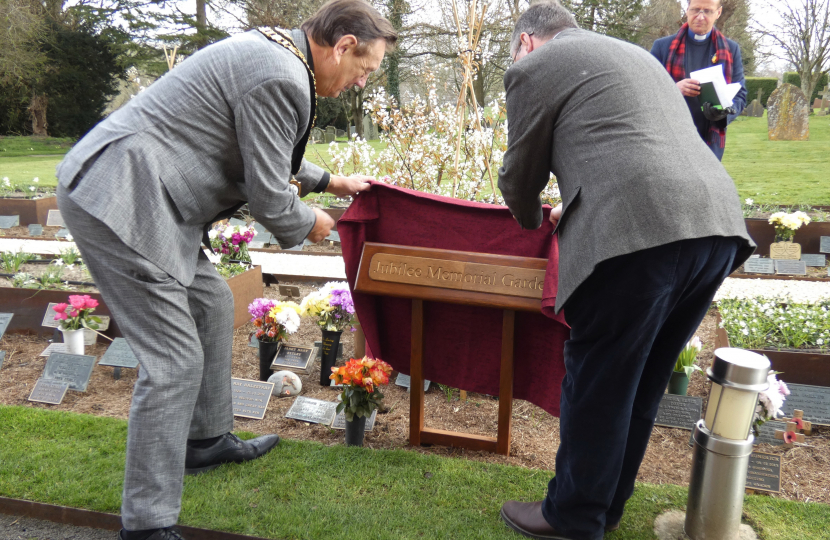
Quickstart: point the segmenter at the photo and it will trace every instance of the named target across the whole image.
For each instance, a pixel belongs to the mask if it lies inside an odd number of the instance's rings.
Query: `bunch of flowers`
[[[701,368],[694,363],[698,354],[702,347],[700,339],[695,335],[686,345],[678,357],[674,369],[675,372],[684,372],[689,379],[694,371],[702,371]]]
[[[746,299],[722,299],[717,303],[722,318],[721,327],[726,330],[731,346],[752,349],[760,349],[768,347],[790,349],[808,348],[826,350],[830,341],[830,300],[819,300],[812,304],[791,302],[787,299],[771,299],[759,297]]]
[[[776,375],[780,372],[773,372],[771,371],[768,376],[769,388],[759,394],[759,401],[756,407],[753,423],[753,431],[757,437],[761,425],[784,414],[782,410],[783,404],[790,392],[786,384],[782,381],[778,381]]]
[[[228,224],[219,224],[209,231],[209,238],[211,242],[211,247],[221,255],[220,263],[227,264],[231,259],[246,262],[251,261],[247,245],[251,242],[255,235],[255,231],[254,227],[232,225]]]
[[[101,321],[99,317],[91,315],[99,302],[88,295],[69,295],[69,304],[65,303],[60,303],[54,306],[55,315],[54,320],[60,321],[60,327],[64,330],[77,330],[81,328],[86,328],[97,330]]]
[[[248,306],[249,313],[253,316],[252,321],[256,328],[255,335],[258,340],[264,342],[279,342],[284,340],[287,336],[296,332],[300,325],[300,306],[293,302],[284,302],[261,298],[256,300]]]
[[[392,369],[390,365],[381,360],[365,357],[361,359],[352,358],[343,366],[331,368],[332,372],[330,377],[335,383],[344,385],[341,400],[337,407],[337,413],[345,411],[347,421],[353,421],[355,416],[369,417],[374,410],[380,407],[380,401],[384,397],[379,387],[388,384]]]
[[[352,296],[347,282],[328,282],[319,290],[310,294],[303,299],[300,305],[301,313],[305,316],[317,318],[317,323],[322,329],[332,331],[341,331],[351,327],[355,312]]]
[[[797,211],[793,213],[777,212],[771,215],[768,221],[775,227],[776,241],[792,241],[796,231],[803,225],[809,224],[811,219],[805,212]]]

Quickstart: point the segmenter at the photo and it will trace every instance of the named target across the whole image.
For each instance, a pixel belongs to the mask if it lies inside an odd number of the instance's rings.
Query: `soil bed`
[[[547,471],[554,469],[556,451],[559,443],[558,420],[531,403],[519,400],[514,401],[511,457],[444,447],[413,448],[408,446],[409,418],[409,394],[402,388],[391,383],[385,393],[386,410],[380,414],[374,430],[366,435],[366,446],[377,449],[407,448],[411,451],[515,465]],[[137,370],[123,369],[120,381],[113,380],[112,368],[95,366],[87,393],[68,392],[62,404],[55,406],[28,402],[27,397],[44,367],[46,358],[38,356],[48,344],[48,340],[32,335],[7,335],[0,342],[0,348],[8,353],[0,373],[0,404],[51,408],[89,414],[127,419],[133,384],[137,377]],[[830,466],[830,428],[816,427],[806,446],[789,448],[760,445],[757,450],[782,456],[782,494],[773,496],[794,500],[830,503],[830,479],[824,473]],[[443,389],[433,383],[425,397],[425,424],[430,427],[495,436],[499,401],[484,395],[469,392],[467,402],[461,402],[458,389]],[[643,483],[688,485],[692,454],[688,444],[690,431],[656,426],[638,478]],[[343,444],[344,431],[284,418],[294,398],[272,398],[264,420],[236,419],[235,428],[260,434],[275,432],[290,439],[311,440],[328,445]],[[258,373],[258,350],[248,346],[249,335],[253,328],[250,322],[235,332],[233,355],[233,373],[235,377],[255,379]],[[309,375],[301,375],[304,396],[336,402],[337,390],[319,386],[318,361]],[[705,369],[710,362],[715,340],[715,312],[710,310],[697,333],[704,345],[699,364]],[[303,320],[301,329],[289,339],[291,344],[310,345],[320,339],[320,329],[311,320]],[[706,397],[705,376],[696,374],[689,385],[689,395]],[[344,358],[350,357],[353,351],[353,335],[349,332],[343,332]],[[87,350],[87,354],[102,355],[107,345],[100,342]],[[301,282],[286,282],[298,286],[303,296],[312,291],[314,286]],[[266,287],[266,297],[278,298],[278,287]],[[595,429],[602,429],[602,419],[597,419]],[[547,481],[548,473],[542,472],[540,482]]]

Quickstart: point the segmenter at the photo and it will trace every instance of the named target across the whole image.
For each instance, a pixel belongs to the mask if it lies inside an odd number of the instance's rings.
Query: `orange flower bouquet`
[[[389,376],[392,371],[392,367],[382,360],[365,357],[361,359],[352,358],[343,366],[331,368],[333,373],[330,377],[335,383],[345,385],[337,409],[338,413],[345,411],[346,420],[351,423],[356,416],[368,418],[374,410],[380,407],[380,401],[384,397],[379,387],[389,384]]]

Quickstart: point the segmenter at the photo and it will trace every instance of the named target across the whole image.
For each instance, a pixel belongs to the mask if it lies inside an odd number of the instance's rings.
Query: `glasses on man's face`
[[[696,17],[702,13],[706,18],[710,18],[715,14],[717,10],[706,9],[696,8],[690,8],[686,11],[692,18]]]
[[[512,63],[514,63],[517,61],[517,57],[523,45],[522,46],[521,40],[519,46],[517,49],[515,53],[512,57]],[[534,32],[530,32],[526,34],[529,37],[534,35]]]

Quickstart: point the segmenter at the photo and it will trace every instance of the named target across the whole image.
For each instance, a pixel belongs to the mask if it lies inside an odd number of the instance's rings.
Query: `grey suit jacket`
[[[221,212],[247,201],[252,215],[274,234],[283,248],[299,244],[316,223],[314,213],[290,190],[292,150],[306,131],[310,112],[310,87],[306,69],[298,57],[254,30],[225,39],[194,54],[108,117],[83,138],[57,167],[58,182],[71,190],[70,198],[113,230],[123,242],[186,286],[193,280],[203,227]],[[324,170],[305,162],[296,177],[305,193],[315,188],[324,176]],[[297,47],[308,56],[304,34],[298,30],[292,32]]]
[[[745,228],[737,191],[731,178],[697,133],[684,99],[665,70],[648,52],[636,46],[584,30],[568,29],[509,68],[504,77],[507,94],[508,146],[498,183],[506,202],[522,227],[534,230],[541,225],[542,213],[539,195],[553,173],[557,178],[563,201],[563,215],[557,227],[560,248],[559,283],[556,312],[602,260],[680,240],[713,236],[742,238],[742,248],[734,264],[737,268],[755,248]]]

